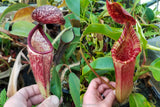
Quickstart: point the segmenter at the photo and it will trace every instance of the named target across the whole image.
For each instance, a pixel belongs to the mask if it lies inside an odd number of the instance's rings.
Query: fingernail
[[[115,95],[115,90],[113,90],[113,94]]]
[[[59,103],[59,101],[58,97],[54,96],[52,96],[51,99],[50,99],[53,104],[57,106],[54,107],[58,107]]]

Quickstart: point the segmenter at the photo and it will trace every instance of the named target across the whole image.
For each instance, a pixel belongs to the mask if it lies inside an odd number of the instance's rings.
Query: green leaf
[[[97,16],[91,13],[90,16],[90,20],[92,24],[97,23],[98,23],[98,19]]]
[[[84,16],[86,12],[87,8],[88,10],[89,0],[80,0],[80,5],[81,15],[83,15]]]
[[[103,71],[114,71],[114,67],[112,57],[106,56],[108,57],[104,57],[98,58],[91,63],[90,64],[93,69]],[[87,66],[89,65],[87,65],[83,67],[82,71],[82,75],[84,75],[91,71],[89,67]]]
[[[59,72],[59,71],[63,65],[64,64],[58,64],[56,67],[56,71]]]
[[[66,0],[66,3],[68,7],[72,12],[80,17],[80,0],[73,0],[75,1],[71,0]]]
[[[141,23],[140,25],[143,27],[150,27],[158,29],[160,28],[154,24],[150,23],[152,24],[145,24]]]
[[[16,3],[18,4],[14,4],[10,6],[6,9],[5,10],[0,17],[0,22],[1,22],[3,18],[7,13],[18,10],[18,9],[23,8],[29,6],[29,5],[21,3]]]
[[[80,4],[81,8],[79,9],[83,9],[83,10],[87,8],[89,4],[89,0],[80,0]]]
[[[101,70],[96,70],[96,73],[101,76],[104,76],[106,73],[107,75],[115,71],[111,70],[113,71]],[[97,77],[93,72],[91,72],[88,74],[90,75],[85,77],[88,82],[90,83],[91,81],[92,80]],[[107,77],[109,80],[111,79]],[[115,75],[111,75],[113,76]],[[112,78],[113,78],[114,77],[112,77]]]
[[[50,90],[52,93],[52,94],[56,95],[60,100],[62,95],[61,82],[59,76],[56,70],[56,67],[54,67],[52,72],[52,76],[50,84]]]
[[[80,107],[80,81],[78,77],[73,73],[70,73],[69,76],[69,83],[70,93],[74,102],[74,104],[77,106],[75,107]]]
[[[66,59],[65,57],[66,61],[68,61],[68,59],[72,56],[74,51],[75,51],[78,44],[76,43],[79,42],[80,37],[78,36],[77,35],[70,45],[68,49],[67,47],[66,53],[67,52],[65,55]]]
[[[138,93],[132,93],[131,95],[130,93],[129,100],[130,107],[151,107],[151,105],[150,104],[144,96]]]
[[[0,94],[0,107],[4,107],[3,106],[5,103],[7,99],[6,91],[7,90],[3,89]]]
[[[157,58],[157,59],[153,61],[149,67],[150,71],[152,72],[153,76],[155,79],[155,80],[160,81],[160,58]]]
[[[80,103],[82,106],[83,102],[83,98],[84,94],[81,94],[80,97]]]
[[[45,33],[47,37],[52,44],[53,40],[49,34]]]
[[[80,20],[79,17],[78,18],[75,14],[71,13],[72,14],[69,14],[64,17],[65,21],[65,25],[63,25],[67,28],[71,26],[72,26],[70,22],[69,18],[72,19]]]
[[[1,40],[3,38],[4,39],[13,40],[11,37],[6,34],[1,32],[0,36]],[[5,48],[6,48],[6,47],[5,46]]]
[[[123,32],[123,30],[124,29],[120,28],[111,27],[111,30],[114,32]]]
[[[6,22],[5,25],[4,29],[7,30],[9,30],[10,24],[10,22]]]
[[[61,35],[61,40],[65,43],[70,43],[74,38],[74,34],[72,29],[70,29],[63,33],[62,37]]]
[[[17,21],[19,22],[15,22],[12,27],[12,31],[10,33],[14,34],[15,35],[26,37],[28,37],[29,32],[32,30],[35,25],[29,22],[25,21]]]
[[[70,22],[69,17],[71,19],[80,20],[79,17],[78,18],[75,14],[71,13],[73,14],[69,14],[64,17],[65,21],[65,26],[64,24],[65,28],[68,28],[72,26]],[[76,36],[80,36],[80,28],[73,27],[73,30]]]
[[[150,21],[154,19],[154,14],[153,10],[147,7],[146,10],[145,14],[148,20]]]
[[[145,37],[141,26],[138,21],[139,20],[136,20],[137,24],[136,22],[136,27],[137,35],[144,50],[145,48],[146,50],[147,42],[147,41]]]
[[[89,34],[92,33],[100,33],[105,35],[109,37],[114,40],[118,40],[122,32],[118,31],[113,30],[115,31],[113,31],[108,25],[104,24],[90,24],[85,30],[83,33],[83,35]]]
[[[141,53],[140,52],[136,58],[136,65],[135,63],[136,67],[141,67],[139,66],[140,64],[140,57]]]
[[[143,34],[147,37],[151,37],[151,36],[160,34],[160,32],[152,31],[147,31]]]
[[[74,34],[77,36],[80,36],[80,28],[73,27]]]

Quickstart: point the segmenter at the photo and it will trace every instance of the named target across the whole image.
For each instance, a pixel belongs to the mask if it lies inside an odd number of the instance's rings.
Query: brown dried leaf
[[[21,63],[21,56],[25,57],[22,51],[24,50],[22,49],[19,53],[16,58],[16,60],[12,69],[12,70],[9,81],[7,95],[9,97],[13,96],[17,91],[17,80],[20,72],[23,67],[23,65]],[[25,64],[24,66],[26,66]]]
[[[144,74],[139,77],[139,79],[143,79],[145,83],[145,86],[152,86],[149,80],[151,79],[151,74],[148,72]]]
[[[72,26],[75,27],[79,28],[80,26],[80,21],[75,19],[69,19],[71,23]]]
[[[33,22],[34,21],[31,16],[32,13],[35,8],[36,7],[29,6],[31,7],[26,7],[21,9],[16,12],[14,17],[12,21],[13,22],[20,21],[24,20],[23,21]]]
[[[151,74],[150,76],[149,72],[148,72],[144,74],[139,77],[139,79],[151,78]]]

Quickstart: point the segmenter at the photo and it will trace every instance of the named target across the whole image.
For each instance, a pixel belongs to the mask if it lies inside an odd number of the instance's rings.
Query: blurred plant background
[[[135,72],[133,81],[135,81],[133,92],[129,98],[129,104],[123,107],[129,107],[127,106],[134,107],[142,106],[144,107],[143,103],[136,101],[143,101],[147,103],[147,107],[152,107],[156,106],[156,107],[160,106],[159,99],[160,101],[160,86],[159,88],[160,80],[160,46],[159,42],[160,38],[160,7],[159,5],[160,1],[158,0],[110,0],[116,2],[117,2],[135,18],[137,22],[136,26],[134,26],[136,33],[140,40],[142,51],[137,57],[136,62]],[[84,52],[82,52],[94,70],[101,76],[105,76],[111,80],[109,81],[115,81],[115,76],[113,63],[110,51],[113,45],[114,41],[117,41],[121,34],[123,30],[123,26],[117,23],[110,17],[106,8],[106,0],[81,0],[80,3],[81,8],[80,9],[81,15],[80,13],[81,31],[82,35],[81,38],[80,45]],[[81,61],[81,65],[82,71],[81,69],[80,84],[80,97],[81,105],[83,102],[83,96],[87,89],[88,85],[92,79],[96,77],[89,67],[84,59],[82,57]],[[116,105],[119,106],[121,105]]]
[[[63,102],[60,106],[67,107],[74,107],[74,106],[78,107],[80,104],[79,100],[80,96],[79,91],[80,84],[79,80],[80,72],[80,57],[79,50],[80,28],[80,5],[79,0],[74,0],[74,2],[71,0],[0,0],[0,94],[0,107],[2,107],[8,98],[6,96],[8,90],[17,89],[17,90],[21,88],[35,83],[35,82],[29,63],[27,55],[27,48],[26,50],[27,43],[27,39],[28,35],[31,30],[37,23],[31,18],[31,14],[34,9],[38,6],[45,5],[52,5],[58,7],[63,13],[66,22],[64,26],[53,24],[49,24],[43,26],[47,36],[53,45],[54,49],[54,66],[51,70],[52,74],[51,83],[51,88],[50,90],[52,94],[63,96]],[[10,83],[13,87],[10,89],[6,89]],[[9,79],[12,75],[12,77],[9,81]]]
[[[55,83],[63,93],[64,100],[63,107],[79,107],[80,104],[79,99],[79,89],[80,91],[80,100],[82,105],[82,100],[89,83],[95,76],[87,65],[83,58],[81,60],[79,49],[82,48],[86,59],[89,61],[92,67],[99,75],[108,77],[111,81],[115,81],[114,67],[110,51],[113,45],[114,41],[118,40],[123,30],[123,26],[114,22],[107,12],[105,0],[74,0],[74,2],[71,0],[1,0],[0,3],[0,92],[1,90],[0,99],[0,107],[4,104],[7,99],[6,94],[7,89],[11,72],[16,72],[17,78],[13,79],[15,84],[14,88],[20,89],[21,88],[35,83],[34,78],[30,69],[26,48],[27,42],[26,42],[29,31],[38,23],[31,19],[30,15],[36,6],[47,5],[45,4],[56,6],[62,10],[66,23],[64,26],[54,25],[45,25],[44,28],[47,35],[54,47],[55,51],[55,55],[59,59],[52,70],[53,77],[51,81],[51,87],[54,87]],[[124,8],[138,21],[134,28],[141,42],[142,52],[137,58],[136,65],[136,72],[134,77],[135,85],[133,92],[130,97],[130,102],[133,101],[135,102],[140,100],[145,102],[150,106],[160,106],[159,100],[160,100],[160,77],[160,42],[159,44],[160,36],[160,11],[159,0],[115,0]],[[82,34],[81,46],[79,42],[81,36],[79,35]],[[59,82],[52,81],[55,77]],[[51,92],[54,93],[54,88],[51,88]],[[133,107],[134,103],[130,103],[130,106]],[[143,106],[141,102],[137,105]],[[62,39],[64,44],[59,41]],[[13,71],[13,67],[17,69]],[[21,52],[22,48],[24,52]],[[60,52],[63,55],[59,55]]]

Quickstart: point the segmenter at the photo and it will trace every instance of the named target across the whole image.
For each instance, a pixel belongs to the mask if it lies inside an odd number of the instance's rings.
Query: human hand
[[[112,105],[115,100],[115,91],[109,88],[106,84],[102,83],[102,81],[98,78],[94,78],[96,79],[93,79],[90,83],[86,92],[83,98],[83,107],[112,107]],[[107,78],[103,77],[102,77],[103,79],[114,87],[115,87],[115,82],[109,82],[109,80]]]
[[[46,99],[44,99],[39,90],[38,85],[30,85],[32,86],[25,87],[21,89],[13,96],[8,99],[4,106],[5,107],[32,107],[32,105],[39,105],[36,107],[58,107],[59,105],[59,100],[57,96],[53,95],[52,95]]]

